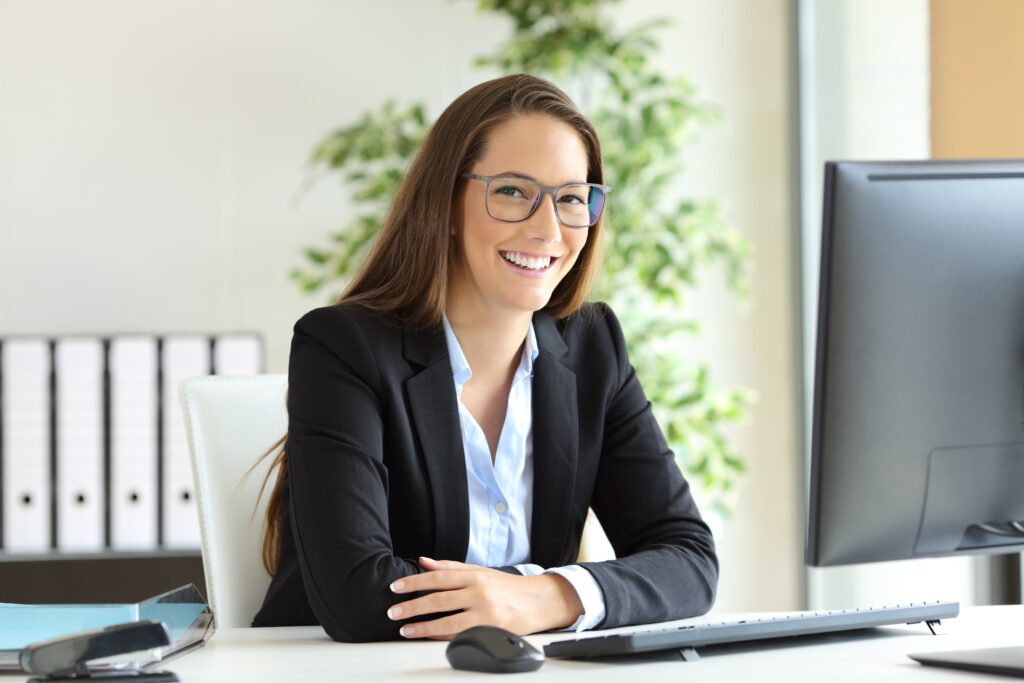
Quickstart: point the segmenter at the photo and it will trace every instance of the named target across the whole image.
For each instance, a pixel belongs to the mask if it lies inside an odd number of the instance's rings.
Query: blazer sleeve
[[[295,326],[289,366],[287,461],[293,534],[303,582],[310,606],[331,639],[347,642],[364,642],[399,638],[399,624],[387,618],[386,610],[400,599],[389,590],[390,582],[421,571],[417,564],[394,556],[389,530],[388,509],[388,473],[384,463],[379,371],[371,347],[359,326],[343,308],[331,307],[309,312]]]
[[[604,593],[607,614],[597,629],[678,619],[703,614],[713,605],[718,576],[718,564],[711,532],[702,519],[685,480],[655,420],[649,402],[628,359],[621,327],[611,310],[603,306],[607,331],[617,364],[617,380],[606,415],[602,450],[591,505],[616,553],[617,560],[582,564],[595,578]]]

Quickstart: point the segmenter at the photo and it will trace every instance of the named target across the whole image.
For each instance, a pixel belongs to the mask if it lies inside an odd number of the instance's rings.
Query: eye
[[[523,190],[519,187],[512,185],[497,185],[493,190],[494,194],[510,198],[525,198],[526,196]]]
[[[586,198],[578,194],[564,194],[558,200],[565,203],[585,205],[588,203]]]

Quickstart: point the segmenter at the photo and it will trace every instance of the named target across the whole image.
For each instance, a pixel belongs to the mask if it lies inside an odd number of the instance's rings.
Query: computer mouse
[[[455,669],[494,673],[509,673],[533,671],[539,668],[544,662],[544,655],[519,636],[498,627],[490,626],[478,626],[464,630],[454,637],[446,649],[446,656],[451,666]]]

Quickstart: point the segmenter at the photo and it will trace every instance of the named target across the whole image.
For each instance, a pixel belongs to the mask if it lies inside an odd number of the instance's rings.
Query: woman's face
[[[487,212],[487,182],[465,178],[456,203],[454,231],[458,256],[450,287],[451,300],[481,311],[504,312],[531,312],[544,308],[558,284],[572,268],[588,237],[589,229],[564,227],[558,220],[551,195],[544,196],[536,211],[527,220],[512,223],[493,218]],[[513,175],[529,178],[542,185],[559,186],[566,183],[587,181],[588,159],[585,146],[576,131],[566,123],[544,115],[524,115],[503,123],[492,130],[483,155],[468,172],[480,176]],[[517,197],[517,188],[493,182],[490,186],[492,212],[499,203]]]

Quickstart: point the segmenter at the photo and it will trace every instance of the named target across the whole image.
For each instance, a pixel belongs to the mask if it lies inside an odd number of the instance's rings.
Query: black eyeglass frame
[[[598,222],[603,214],[607,199],[607,194],[613,190],[611,186],[594,183],[583,183],[571,182],[556,186],[542,184],[530,178],[507,174],[501,174],[489,176],[478,175],[469,173],[462,173],[461,178],[485,181],[485,207],[489,216],[497,220],[512,223],[527,221],[538,209],[546,195],[550,195],[555,209],[555,215],[559,222],[566,227],[574,229],[590,228]],[[490,194],[489,190],[491,182],[496,179],[503,179],[512,178],[532,183],[540,189],[532,207],[525,217],[515,220],[506,219],[495,216],[491,213],[489,205]],[[563,220],[557,207],[557,193],[566,187],[596,187],[604,193],[605,199],[597,216],[587,225],[570,225]]]

